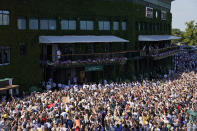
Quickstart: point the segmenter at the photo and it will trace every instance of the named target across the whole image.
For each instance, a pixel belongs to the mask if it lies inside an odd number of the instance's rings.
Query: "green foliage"
[[[183,36],[184,32],[183,32],[179,29],[175,29],[177,28],[173,29],[172,30],[172,35],[179,37],[181,37],[181,39],[176,40],[172,40],[173,45],[174,44],[181,43],[183,42]]]
[[[189,46],[190,47],[185,47],[182,49],[190,50],[193,48]]]
[[[185,31],[184,34],[184,43],[187,45],[197,45],[197,23],[196,25],[194,19],[193,21],[187,22],[186,21],[186,26],[187,26]]]
[[[28,87],[32,85],[37,85],[38,87],[42,77],[42,72],[41,68],[39,64],[40,56],[40,48],[38,44],[36,43],[25,43],[27,47],[27,54],[24,56],[20,56],[20,49],[17,41],[12,40],[13,44],[14,45],[10,45],[8,44],[11,48],[11,63],[7,66],[0,66],[0,78],[10,77],[14,78],[14,84],[17,84],[21,86],[24,90],[28,90]],[[4,39],[10,37],[9,34],[8,36],[4,36]]]
[[[36,91],[37,92],[41,92],[43,90],[39,87],[35,86],[31,86],[28,91],[30,93]]]

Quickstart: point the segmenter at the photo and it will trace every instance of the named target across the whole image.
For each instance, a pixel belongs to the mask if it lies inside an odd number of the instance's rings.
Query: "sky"
[[[192,21],[190,20],[195,20],[196,24],[197,22],[197,0],[176,0],[172,2],[171,13],[172,11],[172,28],[178,28],[182,30],[183,31],[184,31],[186,26],[185,27],[185,22]]]

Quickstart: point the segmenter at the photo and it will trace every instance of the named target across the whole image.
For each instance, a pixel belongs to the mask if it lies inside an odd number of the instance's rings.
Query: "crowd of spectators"
[[[183,72],[194,69],[197,67],[197,54],[195,53],[191,53],[183,52],[180,54],[176,54],[174,57],[175,68],[175,72]]]
[[[71,60],[59,61],[48,63],[51,64],[57,64],[70,65],[85,64],[83,65],[88,64],[100,64],[115,63],[119,63],[124,64],[127,60],[127,58],[125,57],[118,57],[106,58],[108,57],[104,58],[91,59],[81,60]]]
[[[183,54],[176,55],[174,60],[176,64],[175,66],[174,75],[170,75],[162,80],[144,80],[141,82],[119,83],[109,83],[101,84],[91,83],[80,85],[75,85],[67,87],[68,88],[53,91],[51,90],[47,90],[43,92],[34,92],[29,95],[23,95],[23,97],[13,97],[8,100],[3,100],[0,104],[0,131],[74,131],[72,130],[81,131],[161,131],[167,131],[171,130],[184,131],[197,130],[197,75],[196,71],[197,67],[197,59],[196,54],[191,54],[185,53]],[[180,74],[178,78],[176,74]]]

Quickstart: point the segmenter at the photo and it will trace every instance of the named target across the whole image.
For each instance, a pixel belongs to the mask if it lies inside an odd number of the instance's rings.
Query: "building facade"
[[[173,68],[172,57],[177,51],[177,47],[171,45],[171,39],[177,39],[171,35],[171,28],[172,16],[170,12],[171,4],[171,0],[82,0],[60,0],[56,1],[52,0],[11,0],[9,1],[3,0],[0,5],[0,78],[10,77],[15,79],[15,83],[26,87],[34,85],[39,85],[41,81],[48,81],[51,77],[55,83],[69,84],[69,83],[97,82],[105,80],[112,81],[135,80],[154,72],[161,71],[166,72],[171,68]]]

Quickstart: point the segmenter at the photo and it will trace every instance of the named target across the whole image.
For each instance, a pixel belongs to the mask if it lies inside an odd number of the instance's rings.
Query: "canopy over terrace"
[[[69,83],[75,83],[77,81],[82,83],[86,81],[98,81],[104,78],[104,71],[111,69],[115,69],[114,64],[123,64],[126,60],[124,54],[127,52],[122,53],[124,50],[120,52],[111,52],[115,50],[111,50],[115,48],[108,48],[106,52],[103,52],[103,47],[107,47],[112,43],[114,43],[110,46],[116,47],[114,45],[118,47],[123,45],[121,44],[130,41],[123,39],[116,36],[106,36],[84,35],[66,35],[64,36],[40,36],[39,39],[40,44],[43,46],[42,51],[43,58],[44,68],[45,80],[52,78],[54,82]],[[93,46],[94,44],[100,46]],[[114,54],[108,54],[112,53]]]
[[[127,40],[123,39],[116,36],[96,36],[92,35],[82,36],[76,36],[70,35],[72,36],[66,35],[68,36],[40,36],[39,39],[39,43],[51,44],[60,43],[100,43],[117,42],[130,42]]]
[[[4,79],[0,79],[0,95],[4,95],[2,94],[6,95],[4,94],[11,95],[12,96],[16,94],[17,96],[19,92],[19,85],[13,85],[12,83],[13,79],[11,78],[6,78]]]
[[[170,40],[181,39],[181,37],[174,36],[170,35],[139,35],[138,38],[139,41],[159,41]]]
[[[174,40],[182,38],[180,37],[169,35],[140,35],[139,34],[138,39],[142,44],[142,45],[140,44],[143,49],[143,50],[146,49],[143,53],[144,54],[145,51],[145,56],[146,55],[153,57],[154,60],[157,60],[162,59],[167,57],[172,56],[180,52],[179,47],[172,44],[171,43],[171,42],[169,41]],[[144,47],[142,47],[143,45]],[[156,43],[158,44],[155,44]],[[144,45],[145,43],[145,46]]]

